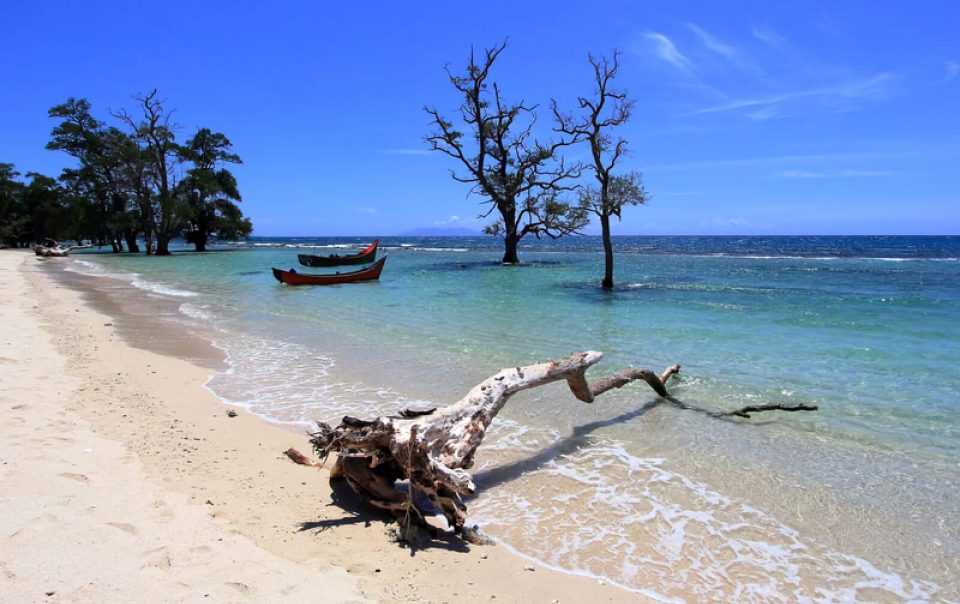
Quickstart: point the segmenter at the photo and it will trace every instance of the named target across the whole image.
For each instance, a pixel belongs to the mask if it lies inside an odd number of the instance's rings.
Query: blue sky
[[[6,0],[0,15],[0,161],[15,163],[19,170],[57,174],[71,159],[43,149],[53,125],[46,110],[70,96],[88,98],[101,119],[109,109],[132,108],[131,94],[158,88],[186,138],[199,126],[225,132],[245,162],[236,168],[244,205],[258,235],[389,235],[420,227],[455,226],[480,229],[480,201],[448,177],[449,158],[427,152],[423,138],[430,130],[424,104],[453,115],[458,102],[442,68],[463,69],[471,46],[488,47],[508,37],[510,44],[493,73],[508,99],[541,103],[542,136],[548,136],[550,98],[572,110],[577,96],[593,92],[587,53],[624,52],[618,86],[637,100],[633,119],[621,131],[632,149],[622,166],[642,171],[652,202],[625,212],[616,234],[960,234],[960,4],[953,1],[885,2],[663,2],[659,1],[363,3],[167,2],[145,9],[132,2],[29,2]]]

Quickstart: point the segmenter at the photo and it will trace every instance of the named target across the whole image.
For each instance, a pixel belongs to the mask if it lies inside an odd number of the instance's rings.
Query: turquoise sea
[[[617,290],[599,290],[603,259],[597,237],[521,244],[521,267],[500,267],[498,242],[491,238],[381,238],[381,252],[390,256],[379,283],[297,288],[277,284],[269,269],[296,267],[296,253],[329,254],[370,242],[369,238],[262,238],[164,258],[96,253],[76,254],[67,268],[90,276],[121,279],[177,304],[170,316],[227,351],[227,368],[210,378],[209,390],[272,421],[310,427],[312,420],[337,421],[343,414],[370,417],[411,404],[445,404],[459,399],[474,384],[499,370],[593,348],[606,354],[592,375],[604,375],[633,364],[658,371],[677,361],[684,370],[671,390],[684,406],[663,402],[643,385],[622,388],[584,406],[558,385],[522,394],[510,401],[479,450],[475,472],[480,494],[468,503],[471,519],[501,544],[544,564],[671,601],[960,601],[960,237],[615,237]],[[763,413],[750,420],[720,419],[708,412],[772,402],[818,404],[817,413]]]

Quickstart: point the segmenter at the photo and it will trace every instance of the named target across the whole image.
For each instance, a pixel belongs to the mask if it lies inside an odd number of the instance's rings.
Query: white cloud
[[[752,26],[752,32],[755,37],[772,47],[779,49],[784,49],[787,45],[786,39],[770,28],[762,26]]]
[[[872,151],[868,152],[801,154],[720,160],[708,160],[671,164],[649,165],[644,167],[644,171],[679,171],[693,169],[716,168],[739,169],[748,169],[760,167],[775,167],[793,164],[821,164],[825,162],[862,162],[870,160],[893,159],[902,159],[906,157],[916,157],[915,153]]]
[[[374,215],[378,214],[378,209],[373,207],[359,207],[355,210],[361,214],[370,215]]]
[[[448,219],[436,221],[432,223],[435,226],[447,226],[456,225],[461,223],[461,218],[457,215],[451,215]]]
[[[700,191],[658,191],[657,194],[658,197],[692,197],[701,195]]]
[[[946,72],[943,78],[936,83],[940,84],[944,84],[952,80],[957,77],[960,73],[960,63],[953,61],[946,61],[945,64]]]
[[[778,106],[771,105],[759,109],[759,110],[746,114],[746,117],[756,121],[761,121],[769,119],[776,116],[779,112]]]
[[[382,152],[389,155],[425,156],[428,155],[432,152],[428,149],[410,148],[398,148],[394,149],[387,149]]]
[[[788,92],[761,97],[735,100],[680,115],[687,116],[709,114],[756,107],[766,107],[800,99],[819,98],[823,99],[847,101],[854,100],[874,100],[884,98],[890,95],[897,77],[895,73],[884,72],[865,79],[852,80],[826,87]]]
[[[656,32],[647,32],[642,35],[654,43],[654,51],[657,56],[664,61],[669,63],[680,69],[687,71],[692,70],[694,66],[690,60],[677,49],[675,45],[666,35]]]
[[[695,24],[687,23],[686,25],[700,40],[706,48],[719,55],[731,61],[738,61],[740,58],[740,52],[734,47],[720,41]]]
[[[727,229],[733,227],[747,227],[751,225],[750,221],[740,217],[733,217],[725,218],[715,217],[708,221],[701,221],[698,223],[701,228],[722,229]]]
[[[892,172],[881,171],[845,169],[843,170],[787,170],[779,172],[777,175],[784,178],[801,179],[847,178],[881,177],[890,175]]]

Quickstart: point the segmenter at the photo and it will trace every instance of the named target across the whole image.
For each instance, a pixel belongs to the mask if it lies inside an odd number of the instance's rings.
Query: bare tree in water
[[[643,186],[641,173],[634,171],[621,175],[614,175],[614,169],[627,150],[627,141],[621,137],[614,139],[610,131],[629,121],[634,101],[628,99],[625,92],[612,91],[609,86],[618,73],[620,52],[615,50],[611,61],[589,55],[589,62],[593,68],[597,89],[594,98],[578,97],[581,112],[579,116],[566,115],[559,111],[555,102],[552,107],[561,132],[577,140],[585,140],[590,144],[593,174],[597,184],[582,189],[580,193],[581,208],[597,215],[600,219],[605,257],[605,269],[602,286],[605,290],[614,288],[613,271],[614,262],[610,228],[611,216],[619,220],[624,206],[642,204],[650,199]]]
[[[424,109],[431,116],[434,132],[425,138],[433,149],[456,159],[464,170],[460,172],[450,170],[455,181],[472,184],[471,191],[479,193],[489,207],[483,217],[497,212],[495,222],[484,229],[486,233],[503,237],[505,247],[503,264],[519,264],[517,250],[519,241],[526,235],[555,238],[577,231],[588,223],[587,211],[579,205],[568,203],[561,198],[562,193],[574,189],[568,182],[580,175],[580,165],[567,166],[559,150],[577,141],[573,136],[545,143],[534,139],[533,130],[536,123],[536,105],[506,102],[497,82],[490,81],[490,70],[507,45],[507,41],[484,51],[478,62],[472,49],[465,74],[459,75],[447,70],[450,82],[464,98],[459,108],[461,127],[444,118],[433,106]]]

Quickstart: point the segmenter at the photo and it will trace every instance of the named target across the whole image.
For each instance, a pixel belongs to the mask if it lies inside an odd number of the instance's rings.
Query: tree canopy
[[[182,235],[201,252],[209,240],[242,237],[252,233],[252,225],[236,204],[242,201],[236,179],[223,165],[241,162],[225,135],[203,128],[182,145],[177,141],[177,129],[156,91],[135,97],[138,110],[135,115],[122,110],[112,114],[118,123],[112,126],[94,117],[88,100],[71,98],[51,108],[47,114],[56,121],[46,148],[65,152],[76,160],[76,166],[64,169],[57,179],[30,173],[24,183],[12,164],[0,164],[0,238],[4,245],[25,246],[46,239],[88,240],[95,245],[110,245],[114,251],[138,252],[143,240],[147,254],[168,254],[171,239]]]

